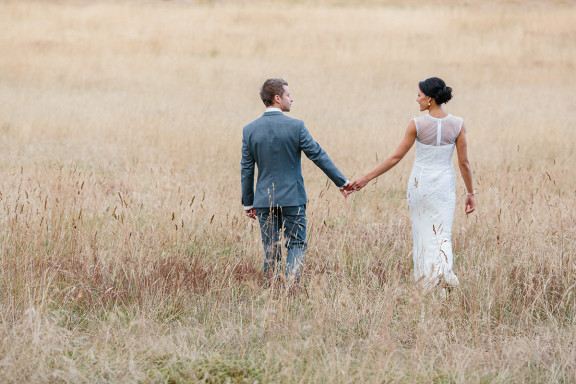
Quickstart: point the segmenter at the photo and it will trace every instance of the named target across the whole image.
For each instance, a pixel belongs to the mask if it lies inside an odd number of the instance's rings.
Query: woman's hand
[[[353,181],[350,185],[350,190],[353,191],[357,191],[361,189],[367,185],[370,180],[369,179],[367,176],[363,176]]]
[[[476,206],[475,196],[473,195],[467,195],[465,202],[465,211],[466,215],[470,214],[471,213],[475,210]]]

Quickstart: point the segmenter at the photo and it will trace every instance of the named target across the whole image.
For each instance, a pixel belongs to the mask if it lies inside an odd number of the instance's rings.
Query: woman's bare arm
[[[355,180],[351,184],[350,189],[355,190],[353,189],[359,190],[368,184],[368,182],[388,171],[396,165],[403,158],[413,145],[416,138],[417,132],[414,120],[411,120],[408,126],[404,137],[394,152],[389,156],[380,164],[367,174]]]

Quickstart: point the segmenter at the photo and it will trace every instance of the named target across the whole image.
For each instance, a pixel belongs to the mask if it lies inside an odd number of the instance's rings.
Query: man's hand
[[[245,210],[245,215],[253,219],[256,219],[257,215],[256,210],[255,208],[252,208],[248,210]]]

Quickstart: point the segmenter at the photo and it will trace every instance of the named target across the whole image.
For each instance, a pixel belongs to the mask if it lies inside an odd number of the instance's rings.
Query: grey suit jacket
[[[242,202],[243,206],[253,206],[259,208],[265,208],[281,206],[296,206],[306,204],[307,198],[302,175],[301,162],[301,151],[309,158],[339,187],[345,184],[347,179],[338,169],[326,153],[312,137],[302,121],[289,117],[278,111],[270,111],[243,128],[241,170]],[[255,165],[259,168],[255,192],[254,184]]]

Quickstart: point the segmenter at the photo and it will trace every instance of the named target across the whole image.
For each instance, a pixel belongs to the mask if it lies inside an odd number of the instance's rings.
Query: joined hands
[[[368,177],[364,176],[362,176],[344,186],[340,188],[342,195],[346,198],[351,194],[360,190],[367,185],[369,181]]]

